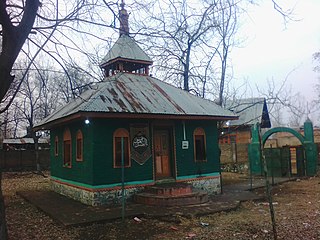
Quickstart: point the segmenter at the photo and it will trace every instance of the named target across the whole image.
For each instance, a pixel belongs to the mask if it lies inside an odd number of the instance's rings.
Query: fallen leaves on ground
[[[233,239],[273,239],[273,231],[270,219],[269,204],[262,202],[244,202],[237,211],[220,213],[201,217],[187,218],[181,217],[174,223],[163,218],[159,219],[143,217],[139,217],[139,221],[132,219],[126,219],[124,223],[117,221],[74,227],[65,227],[53,220],[35,207],[16,195],[16,191],[37,190],[48,189],[50,179],[27,171],[22,173],[3,173],[2,187],[5,198],[7,225],[10,239],[39,240],[51,239],[76,240],[138,239],[167,240],[180,239]],[[288,182],[272,188],[278,239],[304,240],[320,239],[320,177],[313,177],[297,181]],[[241,174],[228,174],[225,178],[231,177],[233,183],[238,178],[242,182],[245,178]]]

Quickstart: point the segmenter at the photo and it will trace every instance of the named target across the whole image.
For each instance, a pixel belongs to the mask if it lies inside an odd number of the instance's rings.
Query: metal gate
[[[264,151],[266,162],[267,164],[268,176],[277,177],[289,177],[294,175],[297,176],[305,176],[306,174],[304,150],[302,146],[294,147],[272,148],[265,148]]]

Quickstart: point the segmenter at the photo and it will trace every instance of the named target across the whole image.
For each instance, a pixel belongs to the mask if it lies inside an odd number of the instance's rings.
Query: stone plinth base
[[[78,201],[85,204],[93,206],[106,205],[120,204],[122,199],[122,193],[121,188],[113,188],[106,190],[107,189],[102,190],[88,189],[81,188],[55,181],[51,181],[52,190],[60,194],[68,197]],[[135,187],[125,188],[124,192],[126,200],[131,199],[134,194],[144,189],[144,187]]]
[[[52,179],[51,184],[52,190],[60,194],[68,197],[78,201],[85,204],[94,206],[103,205],[109,205],[120,204],[122,201],[122,194],[121,187],[99,188],[98,189],[86,187],[79,186],[66,182],[58,180]],[[221,193],[220,180],[219,175],[214,177],[202,177],[178,179],[177,182],[183,182],[188,183],[192,185],[194,189],[203,190],[210,195],[217,194]],[[144,190],[146,186],[154,185],[154,182],[150,182],[142,185],[134,185],[126,186],[124,190],[124,195],[126,200],[131,200],[134,194],[138,193]]]
[[[218,177],[200,177],[195,179],[184,181],[191,184],[196,189],[207,191],[208,195],[213,195],[220,194],[221,192],[220,176],[216,176]]]

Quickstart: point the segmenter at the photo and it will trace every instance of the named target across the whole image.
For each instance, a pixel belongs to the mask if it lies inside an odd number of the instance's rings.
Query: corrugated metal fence
[[[11,150],[7,151],[1,148],[0,153],[0,166],[3,172],[4,171],[8,171],[27,170],[36,170],[36,159],[35,150]],[[48,149],[46,150],[39,150],[39,160],[41,168],[41,169],[46,170],[44,169],[49,169],[50,163],[50,150]]]

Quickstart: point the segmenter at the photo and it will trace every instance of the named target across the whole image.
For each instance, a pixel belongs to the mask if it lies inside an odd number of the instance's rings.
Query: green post
[[[305,140],[303,145],[304,145],[305,154],[306,158],[306,175],[309,176],[313,176],[317,174],[317,157],[318,155],[316,146],[314,142],[313,124],[312,123],[309,118],[308,118],[304,124],[304,134]]]
[[[124,224],[125,216],[125,196],[124,181],[124,139],[125,138],[121,137],[121,183],[122,181],[121,188],[121,192],[122,208],[121,214],[122,218],[122,224]]]
[[[254,124],[251,129],[252,138],[251,142],[248,147],[248,150],[249,164],[251,168],[250,173],[252,173],[254,175],[262,175],[262,170],[261,159],[261,148],[259,139],[259,135],[260,127],[258,123]]]

